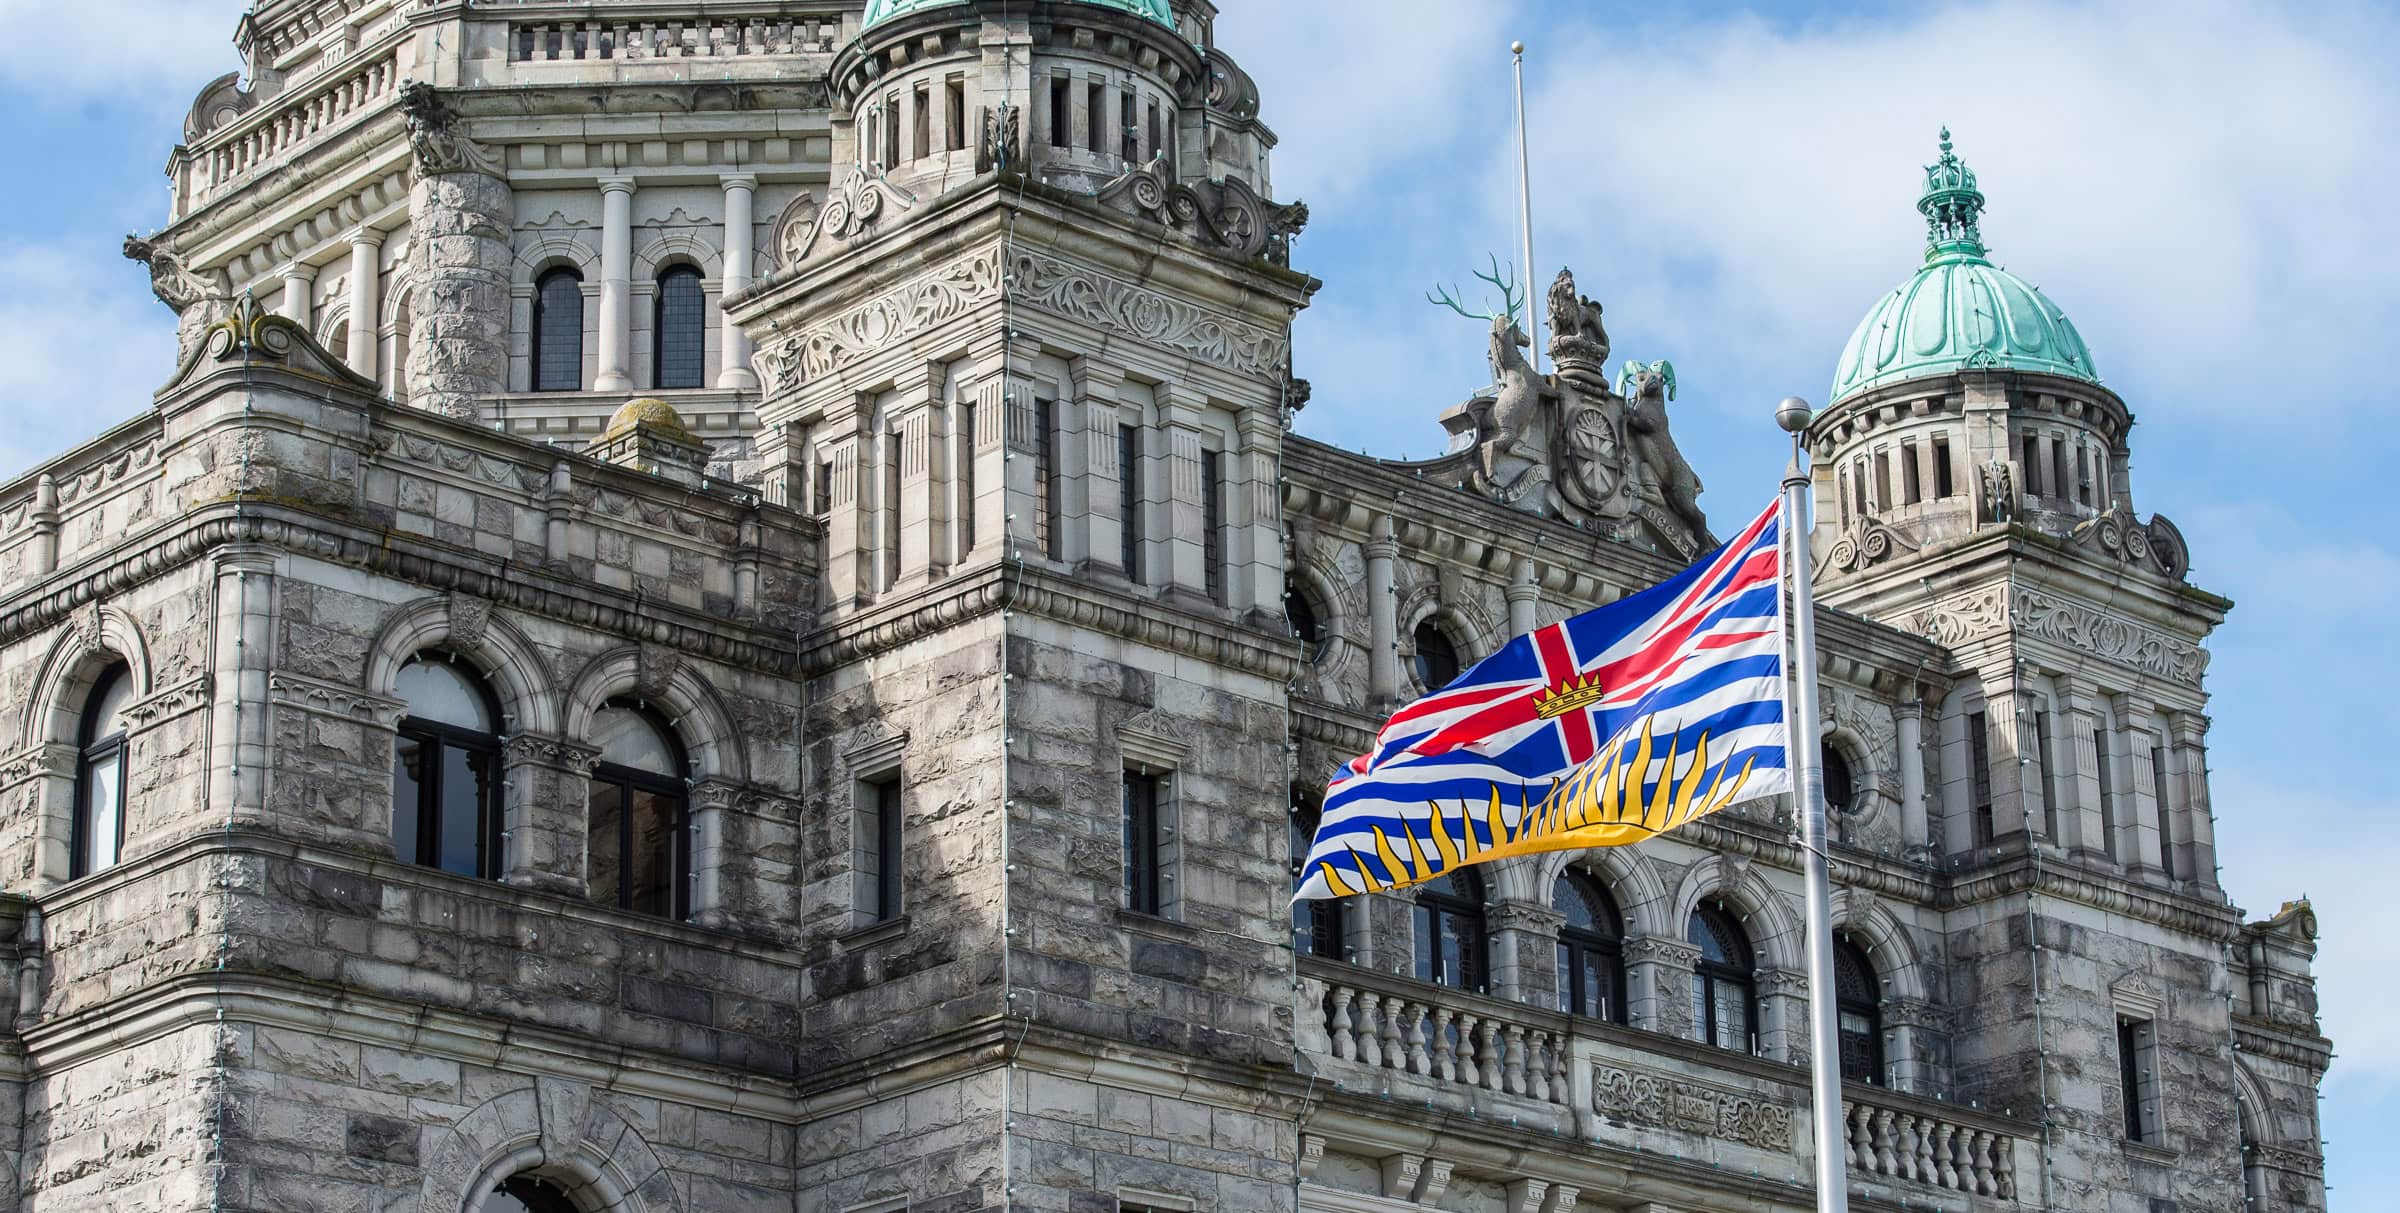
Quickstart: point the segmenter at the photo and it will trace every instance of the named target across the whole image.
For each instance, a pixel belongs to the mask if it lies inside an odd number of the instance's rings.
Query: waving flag
[[[1295,899],[1336,897],[1416,885],[1464,865],[1535,852],[1626,844],[1661,833],[1735,802],[1788,791],[1779,507],[1771,507],[1722,547],[1664,584],[1515,638],[1452,682],[1393,713],[1370,751],[1345,765],[1328,788],[1319,831],[1309,852]]]

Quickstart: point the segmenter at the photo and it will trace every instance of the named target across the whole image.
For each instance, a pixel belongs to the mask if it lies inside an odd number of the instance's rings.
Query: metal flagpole
[[[1539,293],[1534,290],[1532,233],[1530,215],[1529,158],[1523,85],[1524,43],[1516,41],[1510,46],[1514,59],[1520,178],[1520,199],[1523,279],[1526,302],[1526,334],[1531,344],[1530,361],[1533,372],[1538,376],[1541,372],[1542,349]]]
[[[1787,731],[1801,820],[1806,880],[1806,956],[1810,996],[1810,1049],[1819,1213],[1847,1213],[1846,1151],[1841,1140],[1841,1078],[1831,929],[1826,819],[1820,759],[1820,731],[1809,542],[1809,476],[1803,469],[1803,434],[1812,417],[1807,403],[1790,396],[1778,405],[1777,421],[1793,438],[1793,454],[1783,482],[1782,521],[1787,547],[1793,614],[1788,655],[1793,676],[1796,719]]]

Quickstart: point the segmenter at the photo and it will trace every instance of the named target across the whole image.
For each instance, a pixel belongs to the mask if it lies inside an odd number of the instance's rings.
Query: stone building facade
[[[248,66],[202,91],[171,160],[168,226],[126,245],[181,321],[179,358],[151,408],[0,488],[0,953],[17,991],[0,1070],[0,1207],[50,1209],[545,1213],[1448,1209],[1468,1213],[1804,1210],[1816,1151],[1842,1150],[1863,1209],[2321,1211],[2312,915],[2304,902],[2251,922],[2216,880],[2202,643],[2230,604],[2190,584],[2181,536],[2132,508],[2128,410],[2056,306],[1985,259],[1977,183],[1948,147],[1925,175],[1926,264],[1862,323],[1810,433],[1843,1012],[1844,1122],[1810,1124],[1796,856],[1787,805],[1758,801],[1639,847],[1503,863],[1428,891],[1285,908],[1320,776],[1363,747],[1384,714],[1515,634],[1657,582],[1712,542],[1670,427],[1672,366],[1610,361],[1601,308],[1561,273],[1534,334],[1505,314],[1489,326],[1494,384],[1443,415],[1450,454],[1382,462],[1296,436],[1290,322],[1320,284],[1291,265],[1306,208],[1274,201],[1258,89],[1215,44],[1208,0],[263,1],[237,32]]]

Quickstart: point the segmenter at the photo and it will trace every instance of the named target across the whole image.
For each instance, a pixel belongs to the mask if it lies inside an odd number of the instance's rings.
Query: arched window
[[[1558,987],[1560,1012],[1624,1023],[1625,1009],[1621,914],[1599,883],[1580,871],[1568,870],[1553,884],[1552,907],[1566,916],[1558,939]]]
[[[704,385],[705,340],[704,336],[705,306],[700,270],[690,265],[675,265],[662,272],[658,277],[653,326],[655,385],[658,389],[698,388]]]
[[[1429,619],[1416,626],[1413,636],[1415,650],[1414,671],[1421,688],[1428,693],[1441,689],[1458,676],[1461,666],[1457,649],[1440,625]]]
[[[1695,1036],[1703,1043],[1747,1053],[1755,1052],[1752,1029],[1755,999],[1754,964],[1749,942],[1735,919],[1719,905],[1705,905],[1693,911],[1687,925],[1687,940],[1701,950],[1692,985],[1692,1008]]]
[[[689,916],[689,802],[683,754],[670,729],[649,710],[630,701],[612,700],[593,715],[590,738],[602,753],[590,782],[587,804],[588,860],[591,898],[637,912],[682,920]]]
[[[1303,644],[1306,658],[1313,662],[1322,652],[1325,636],[1321,615],[1306,588],[1295,580],[1287,583],[1284,605],[1288,624],[1293,636]]]
[[[119,663],[102,672],[91,689],[78,731],[79,758],[71,832],[70,877],[79,878],[112,867],[120,860],[125,826],[126,736],[122,713],[135,694],[129,667]]]
[[[1881,1086],[1884,1080],[1879,982],[1875,969],[1863,952],[1846,939],[1835,940],[1834,960],[1838,1039],[1842,1079]]]
[[[581,274],[572,268],[558,268],[545,273],[537,280],[531,337],[531,391],[576,391],[582,389],[583,296]]]
[[[1481,991],[1486,982],[1484,891],[1479,875],[1471,868],[1455,869],[1419,887],[1415,910],[1415,957],[1417,978],[1459,989]]]
[[[404,860],[462,875],[497,879],[502,871],[499,722],[497,703],[471,669],[444,652],[425,652],[403,666],[396,680],[396,694],[409,705],[396,742],[393,817],[395,854]]]
[[[518,1175],[500,1183],[481,1207],[487,1213],[581,1213],[566,1191],[549,1180],[529,1175]]]
[[[1853,811],[1856,791],[1853,772],[1843,752],[1829,742],[1821,746],[1821,766],[1825,804],[1829,813],[1840,814]]]
[[[1337,899],[1294,901],[1293,905],[1293,945],[1296,952],[1346,960],[1344,903]],[[1305,872],[1305,860],[1321,821],[1321,803],[1304,788],[1295,784],[1290,790],[1289,838],[1292,875],[1296,884]]]

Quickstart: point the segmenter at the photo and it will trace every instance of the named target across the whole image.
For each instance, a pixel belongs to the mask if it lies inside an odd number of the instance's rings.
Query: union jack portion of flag
[[[1318,834],[1306,858],[1295,900],[1336,897],[1421,884],[1457,867],[1534,852],[1627,844],[1670,830],[1735,802],[1788,792],[1779,502],[1698,563],[1658,586],[1517,637],[1446,685],[1397,710],[1382,729],[1371,752],[1346,763],[1328,787]]]

